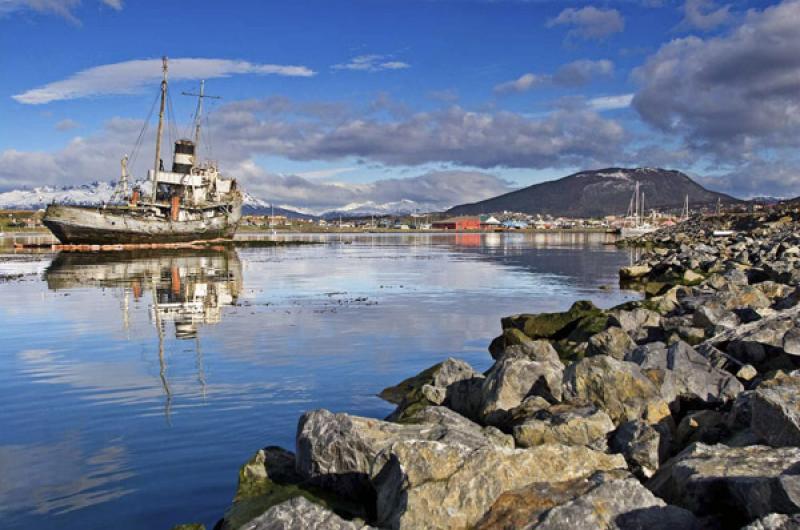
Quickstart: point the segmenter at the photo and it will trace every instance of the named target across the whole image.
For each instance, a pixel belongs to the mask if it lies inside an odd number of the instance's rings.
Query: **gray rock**
[[[606,413],[594,406],[575,406],[568,404],[559,404],[540,412],[513,428],[513,435],[517,445],[523,447],[531,447],[548,443],[558,443],[566,445],[582,445],[601,450],[606,448],[606,437],[608,433],[614,430],[614,424]]]
[[[757,367],[776,351],[783,352],[789,355],[800,355],[800,346],[797,329],[800,324],[800,304],[789,309],[776,312],[759,320],[738,326],[736,329],[725,331],[709,339],[708,342],[718,347],[725,346],[727,352],[742,362],[753,364]]]
[[[360,522],[345,520],[334,513],[302,497],[296,497],[274,506],[258,517],[241,526],[239,530],[304,530],[312,528],[330,530],[365,530],[373,528]]]
[[[509,346],[498,356],[497,360],[507,357],[514,357],[523,358],[534,361],[550,362],[560,364],[560,359],[557,352],[549,341],[545,340],[538,340],[526,339],[520,343]]]
[[[662,319],[661,315],[654,311],[643,308],[635,308],[631,310],[617,309],[611,309],[608,313],[619,322],[621,328],[631,336],[635,341],[644,340],[649,336],[651,329],[656,329],[660,328]]]
[[[741,383],[730,373],[712,366],[708,359],[701,355],[685,342],[677,342],[668,347],[655,343],[637,348],[627,356],[626,360],[633,362],[646,369],[658,369],[667,370],[675,374],[678,385],[678,392],[681,397],[711,402],[724,402],[732,399],[744,389]]]
[[[406,419],[406,424],[418,424],[426,427],[438,425],[447,432],[446,438],[441,438],[449,443],[460,443],[469,447],[479,447],[488,444],[500,447],[514,448],[514,441],[512,436],[504,433],[495,427],[491,426],[481,426],[477,424],[446,407],[436,406],[425,408]]]
[[[304,482],[302,477],[295,471],[295,454],[278,447],[268,447],[258,451],[246,464],[240,468],[238,485],[234,502],[226,511],[222,520],[215,528],[222,530],[234,530],[242,527],[274,506],[294,497],[302,496],[328,509],[336,510],[340,515],[346,515],[351,518],[356,517],[365,517],[369,511],[375,511],[372,505],[365,506],[361,501],[370,502],[367,498],[354,501],[340,497],[334,492],[321,490]]]
[[[482,374],[477,376],[450,384],[446,389],[446,397],[444,403],[447,407],[468,418],[475,421],[479,420],[480,416],[481,398],[481,391],[485,378]]]
[[[597,471],[607,471],[625,468],[624,459],[618,455],[610,455],[583,447],[548,444],[528,449],[509,449],[492,447],[469,449],[463,446],[423,441],[409,441],[394,444],[376,459],[372,474],[377,493],[377,522],[379,526],[395,529],[464,529],[473,527],[501,494],[537,482],[560,482],[587,477]]]
[[[790,513],[800,511],[800,475],[796,474],[800,466],[800,448],[774,448],[766,446],[731,447],[719,444],[709,445],[693,444],[663,465],[646,485],[651,491],[671,504],[676,504],[692,511],[695,515],[716,517],[722,526],[734,528],[743,525],[756,518],[775,512]]]
[[[742,528],[741,530],[800,530],[800,514],[787,515],[785,514],[771,514],[757,520]]]
[[[740,324],[740,320],[735,312],[726,308],[718,300],[710,300],[698,307],[693,316],[693,323],[695,327],[717,329],[721,331],[724,329],[732,329]]]
[[[757,377],[758,373],[756,369],[752,365],[748,364],[744,364],[738,369],[736,373],[736,377],[744,381],[750,381]]]
[[[786,446],[800,446],[800,376],[780,373],[773,378],[760,383],[751,396],[751,428],[753,432],[768,444],[775,447]]]
[[[588,344],[587,356],[604,355],[608,355],[618,360],[624,359],[625,355],[635,348],[636,344],[630,336],[621,327],[611,327],[591,337]]]
[[[550,510],[534,528],[541,530],[562,530],[582,528],[625,530],[644,529],[652,530],[699,529],[701,524],[690,511],[674,506],[669,506],[634,479],[628,479],[606,482],[571,501]]]
[[[651,270],[650,266],[644,265],[633,265],[635,266],[622,267],[619,272],[620,279],[624,280],[628,280],[639,279],[644,277],[650,274]]]
[[[669,455],[671,437],[668,429],[660,425],[654,426],[649,425],[642,421],[638,420],[624,423],[613,433],[608,447],[612,452],[622,454],[632,472],[641,479],[651,478]]]
[[[372,491],[368,476],[373,460],[379,452],[396,442],[403,440],[436,440],[467,447],[501,444],[508,445],[509,439],[505,436],[498,436],[496,430],[488,431],[444,408],[424,416],[433,419],[434,423],[399,424],[344,414],[334,414],[326,410],[321,409],[305,413],[299,420],[296,442],[296,470],[304,479],[352,498],[369,498]]]
[[[568,401],[592,403],[604,410],[616,424],[631,420],[644,419],[649,423],[658,423],[671,414],[668,405],[661,397],[660,390],[643,372],[637,364],[618,360],[608,356],[601,355],[583,359],[569,366],[564,373],[564,400]]]
[[[720,442],[729,435],[726,415],[721,412],[713,410],[701,410],[689,413],[682,419],[678,426],[675,438],[677,447],[682,448],[694,442],[701,442],[707,444],[714,444]]]
[[[436,364],[416,375],[407,379],[396,385],[385,389],[378,395],[382,398],[399,406],[387,419],[394,421],[398,421],[420,409],[430,405],[440,405],[445,404],[449,406],[447,402],[449,394],[458,395],[462,388],[457,388],[460,383],[474,379],[482,379],[482,374],[478,373],[466,362],[453,358],[449,358],[444,361]]]
[[[559,363],[534,361],[518,357],[504,357],[493,366],[487,373],[481,391],[481,406],[480,417],[488,423],[492,423],[492,417],[498,413],[506,412],[520,404],[523,399],[531,395],[539,395],[552,402],[561,401],[561,389],[563,365]]]

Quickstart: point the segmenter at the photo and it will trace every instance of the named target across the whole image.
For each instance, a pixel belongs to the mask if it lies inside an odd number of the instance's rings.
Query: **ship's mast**
[[[205,95],[204,90],[204,80],[201,80],[199,93],[182,92],[182,95],[199,97],[195,117],[195,129],[194,140],[196,156],[199,156],[199,152],[201,124],[203,108],[203,98],[221,99],[222,97]]]
[[[161,84],[161,92],[159,118],[157,131],[154,168],[151,196],[151,201],[155,203],[157,189],[158,175],[161,165],[161,143],[163,128],[163,123],[165,108],[165,104],[167,89],[167,81],[168,67],[167,58],[165,55],[162,59],[162,68],[163,76]]]

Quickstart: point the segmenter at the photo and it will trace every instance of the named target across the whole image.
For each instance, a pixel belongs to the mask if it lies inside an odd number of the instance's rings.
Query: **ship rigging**
[[[193,138],[175,140],[171,170],[165,171],[161,155],[165,111],[168,94],[168,61],[165,56],[162,60],[162,79],[160,85],[160,100],[153,169],[148,171],[149,193],[146,197],[138,187],[129,192],[128,156],[122,158],[119,184],[115,193],[113,203],[100,206],[73,206],[61,204],[50,204],[46,210],[43,222],[63,244],[79,244],[169,243],[199,241],[233,237],[241,217],[242,198],[235,179],[222,177],[214,161],[198,161],[204,98],[219,98],[205,94],[205,83],[201,82],[199,94],[188,94],[198,98],[193,130]],[[144,128],[137,139],[134,157],[144,135]]]

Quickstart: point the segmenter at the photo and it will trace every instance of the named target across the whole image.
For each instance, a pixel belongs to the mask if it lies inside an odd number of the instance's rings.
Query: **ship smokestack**
[[[195,164],[195,144],[191,140],[181,139],[175,142],[174,154],[172,170],[173,173],[187,174],[190,173]]]

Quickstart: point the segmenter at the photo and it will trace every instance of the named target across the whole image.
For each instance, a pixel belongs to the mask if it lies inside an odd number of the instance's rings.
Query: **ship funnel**
[[[177,173],[186,174],[190,173],[195,164],[195,144],[191,140],[181,139],[175,142],[174,154],[172,172]]]

